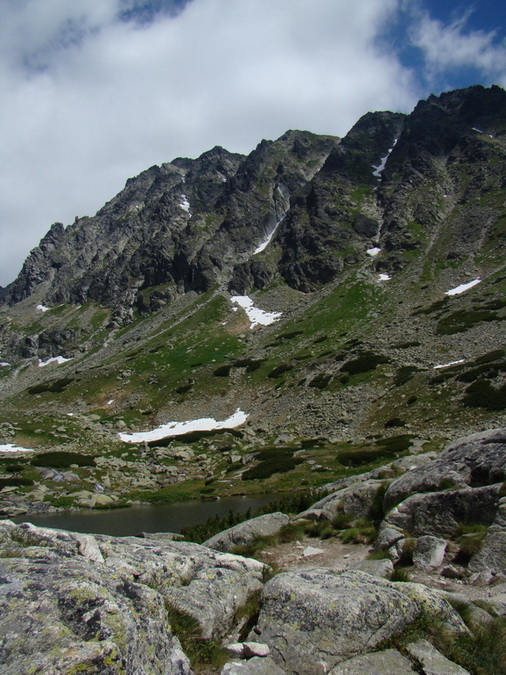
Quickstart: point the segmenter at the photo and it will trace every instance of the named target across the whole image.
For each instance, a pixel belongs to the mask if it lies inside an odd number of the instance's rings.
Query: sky
[[[411,111],[418,100],[442,91],[477,84],[506,86],[506,3],[491,0],[194,0],[0,0],[0,284],[4,286],[16,277],[28,253],[55,222],[72,223],[77,216],[91,215],[122,189],[128,177],[179,156],[195,157],[218,144],[234,152],[249,153],[263,138],[276,139],[289,129],[303,129],[324,134],[344,135],[363,113],[375,110]]]

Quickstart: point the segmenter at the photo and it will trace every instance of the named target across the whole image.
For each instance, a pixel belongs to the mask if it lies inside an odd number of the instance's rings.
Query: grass
[[[229,657],[227,653],[220,645],[218,641],[203,639],[201,629],[196,619],[180,609],[166,602],[165,606],[171,631],[177,636],[181,643],[183,650],[190,660],[192,667],[198,672],[206,666],[211,666],[218,670],[226,663]]]

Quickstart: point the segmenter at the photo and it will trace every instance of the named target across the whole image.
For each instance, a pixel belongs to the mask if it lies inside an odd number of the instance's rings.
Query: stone
[[[397,506],[391,509],[384,520],[383,526],[389,528],[393,526],[416,537],[427,535],[446,538],[457,535],[461,522],[472,522],[488,525],[492,524],[497,513],[502,484],[495,484],[476,488],[466,487],[462,489],[416,494],[409,496]]]
[[[243,642],[243,651],[244,657],[248,659],[252,657],[265,657],[270,654],[270,650],[267,644],[251,641]]]
[[[448,659],[442,654],[429,642],[423,639],[420,639],[415,642],[407,644],[405,648],[407,653],[419,662],[425,675],[462,675],[469,675],[468,671]]]
[[[367,480],[363,482],[357,482],[336,492],[326,496],[310,507],[311,508],[299,514],[297,518],[322,519],[333,520],[336,516],[341,515],[347,516],[351,520],[359,518],[366,518],[370,516],[378,495],[385,489],[385,480]]]
[[[358,656],[340,663],[329,671],[328,675],[413,675],[416,671],[412,668],[412,662],[395,649],[389,649]]]
[[[375,645],[400,632],[418,616],[420,609],[418,602],[410,599],[399,586],[385,580],[375,578],[361,571],[334,573],[330,570],[318,569],[279,574],[266,584],[262,593],[262,601],[258,624],[249,637],[268,643],[274,660],[289,672],[304,675],[314,675],[316,663],[323,661],[328,669],[341,661],[356,655],[365,649],[373,649]]]
[[[303,549],[302,555],[305,557],[312,557],[318,555],[320,555],[325,552],[324,549],[318,548],[312,546],[308,546]]]
[[[366,559],[360,562],[355,568],[373,576],[383,578],[389,578],[394,569],[394,565],[390,559],[386,558],[385,559],[375,560],[368,560]]]
[[[279,667],[271,657],[254,657],[247,661],[234,661],[225,665],[220,672],[220,675],[286,675],[286,671]]]
[[[133,537],[112,537],[105,535],[86,535],[47,528],[39,528],[27,523],[16,525],[9,521],[0,521],[0,550],[23,547],[23,556],[41,551],[98,566],[104,575],[121,577],[129,583],[137,583],[156,590],[166,604],[193,617],[199,625],[204,639],[220,639],[228,633],[234,624],[236,612],[256,593],[262,588],[265,565],[255,560],[215,551],[193,543],[177,541],[158,541]],[[104,559],[102,564],[99,555]]]
[[[386,510],[405,499],[410,495],[425,492],[438,492],[443,484],[452,484],[458,487],[477,487],[502,483],[506,478],[506,428],[485,431],[458,440],[450,445],[431,462],[404,474],[390,484],[385,494],[384,505]]]
[[[428,535],[417,538],[416,549],[413,551],[413,561],[414,565],[423,570],[433,570],[440,566],[443,562],[448,542],[444,539]]]
[[[259,536],[271,536],[277,534],[283,526],[290,522],[289,516],[279,512],[263,515],[243,522],[224,531],[212,537],[203,543],[203,545],[220,551],[230,551],[234,546],[241,545],[250,545]]]
[[[395,586],[401,586],[403,593],[417,604],[422,613],[438,621],[443,624],[446,630],[457,635],[467,635],[469,632],[465,624],[459,614],[445,598],[437,591],[419,583],[407,582],[397,582]]]

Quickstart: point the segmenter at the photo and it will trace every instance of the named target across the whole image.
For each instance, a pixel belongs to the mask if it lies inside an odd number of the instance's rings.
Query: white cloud
[[[495,31],[474,30],[469,27],[469,21],[472,14],[469,10],[459,18],[446,25],[441,22],[430,17],[425,11],[418,9],[411,36],[413,45],[422,50],[429,70],[428,74],[434,77],[450,69],[472,68],[482,73],[486,81],[506,86],[506,43],[497,41],[497,35]]]
[[[4,161],[0,181],[0,283],[9,283],[17,273],[29,248],[35,246],[53,221],[72,222],[76,215],[91,215],[120,189],[127,178],[155,163],[166,162],[179,155],[195,156],[217,144],[234,151],[248,152],[263,138],[276,138],[289,128],[301,128],[320,133],[344,134],[363,112],[382,109],[409,110],[418,98],[414,77],[379,38],[399,9],[400,0],[275,0],[191,0],[181,12],[158,13],[153,21],[142,23],[117,19],[124,9],[141,9],[147,3],[134,0],[8,0],[0,5],[0,87],[3,95],[0,110],[0,152]],[[168,9],[177,2],[158,2]]]

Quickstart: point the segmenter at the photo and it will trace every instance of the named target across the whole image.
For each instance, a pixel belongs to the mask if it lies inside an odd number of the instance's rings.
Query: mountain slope
[[[501,88],[473,87],[422,100],[409,116],[384,111],[364,115],[343,139],[290,130],[276,141],[264,141],[246,158],[217,147],[195,160],[180,158],[142,173],[92,218],[81,218],[67,228],[55,224],[26,261],[18,278],[2,292],[0,335],[3,365],[0,369],[4,440],[41,451],[54,450],[99,456],[97,467],[77,470],[74,488],[99,484],[117,498],[170,498],[189,485],[189,494],[281,489],[320,484],[348,469],[335,459],[345,443],[372,452],[383,439],[399,437],[440,447],[446,438],[505,423],[505,352],[506,94]],[[117,432],[149,430],[167,423],[207,417],[225,421],[240,407],[248,416],[245,426],[206,437],[190,437],[190,456],[178,460],[168,442],[126,444]],[[44,478],[33,462],[6,478],[42,481],[49,489],[48,504],[67,497],[72,488]],[[248,293],[261,309],[279,314],[271,324],[254,326],[237,298]],[[248,469],[265,465],[285,467],[256,481],[241,480]],[[71,360],[39,366],[52,356]]]

